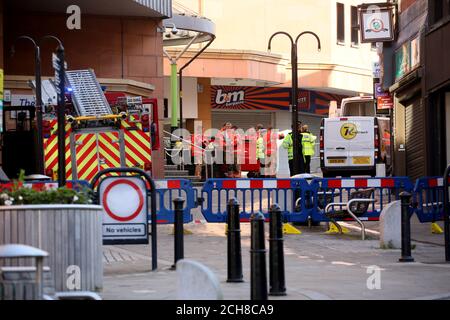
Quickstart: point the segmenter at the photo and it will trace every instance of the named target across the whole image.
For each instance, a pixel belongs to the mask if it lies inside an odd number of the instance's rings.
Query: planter
[[[16,243],[25,244],[45,250],[49,253],[49,257],[44,260],[44,265],[49,266],[53,276],[55,289],[57,291],[81,290],[86,291],[98,291],[102,289],[103,274],[102,255],[102,207],[95,205],[19,205],[15,206],[0,206],[0,244]],[[0,260],[0,264],[19,266],[31,266],[33,261],[16,261],[12,260],[4,262]],[[72,267],[68,266],[78,266],[80,269]],[[80,287],[76,286],[79,282]]]

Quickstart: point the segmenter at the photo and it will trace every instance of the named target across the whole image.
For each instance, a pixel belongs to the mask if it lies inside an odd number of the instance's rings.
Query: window
[[[345,42],[345,21],[344,4],[340,3],[337,3],[337,41],[338,43],[342,43]]]
[[[352,45],[356,45],[355,46],[359,44],[359,37],[358,18],[358,8],[354,6],[351,6],[351,41]]]
[[[432,25],[440,21],[444,16],[444,8],[445,4],[444,1],[446,0],[433,0],[429,1],[430,24]]]

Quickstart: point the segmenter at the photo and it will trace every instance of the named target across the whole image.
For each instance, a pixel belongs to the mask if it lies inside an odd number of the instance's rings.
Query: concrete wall
[[[196,119],[198,115],[197,100],[198,100],[197,95],[197,79],[193,78],[183,77],[183,120],[190,119]],[[164,96],[168,101],[169,106],[168,111],[169,119],[171,116],[171,109],[172,99],[170,93],[170,78],[165,76],[164,83]]]
[[[211,128],[212,123],[211,102],[211,82],[209,78],[199,78],[198,83],[201,87],[203,91],[198,93],[198,116],[197,120],[202,121],[203,123],[203,128]]]
[[[269,0],[207,0],[180,0],[179,2],[213,20],[216,25],[216,39],[210,49],[224,49],[253,50],[267,53],[268,40],[275,31],[286,31],[295,37],[300,32],[309,30],[318,34],[322,43],[322,51],[318,53],[315,39],[309,36],[302,38],[299,45],[299,57],[301,85],[307,87],[326,87],[357,92],[372,92],[371,66],[372,60],[376,58],[376,53],[370,48],[370,44],[361,44],[356,47],[351,47],[351,23],[350,6],[362,4],[360,0],[340,0],[345,6],[345,42],[342,46],[336,42],[336,2],[329,0],[281,0],[276,2]],[[272,52],[290,56],[290,41],[281,35],[272,41]],[[364,2],[384,2],[378,0]],[[289,76],[290,70],[286,70]]]

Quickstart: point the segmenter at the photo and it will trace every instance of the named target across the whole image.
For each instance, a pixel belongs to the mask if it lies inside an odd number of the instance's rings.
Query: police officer
[[[317,137],[312,134],[309,130],[308,125],[304,124],[302,127],[301,133],[302,137],[302,147],[304,162],[305,173],[310,173],[310,169],[311,157],[314,156],[315,150],[315,142],[317,138]]]
[[[290,172],[290,176],[294,176],[294,157],[293,155],[294,153],[293,134],[294,133],[290,132],[285,137],[282,143],[282,147],[286,149],[288,152],[289,168]],[[304,173],[304,161],[303,156],[300,156],[299,163],[299,168],[300,172],[298,173]],[[302,136],[300,133],[300,137],[299,145],[296,147],[300,149],[298,154],[302,155],[303,154],[302,147]],[[299,122],[297,126],[297,129],[301,134],[301,122]]]

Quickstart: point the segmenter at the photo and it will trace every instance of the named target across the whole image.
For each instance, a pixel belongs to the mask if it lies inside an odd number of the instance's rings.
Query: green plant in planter
[[[45,189],[37,190],[30,188],[24,187],[23,180],[24,172],[20,172],[19,179],[15,181],[10,185],[0,190],[0,205],[14,205],[37,204],[92,204],[92,191],[88,188],[80,188],[76,190],[63,187],[56,189],[47,190]]]

